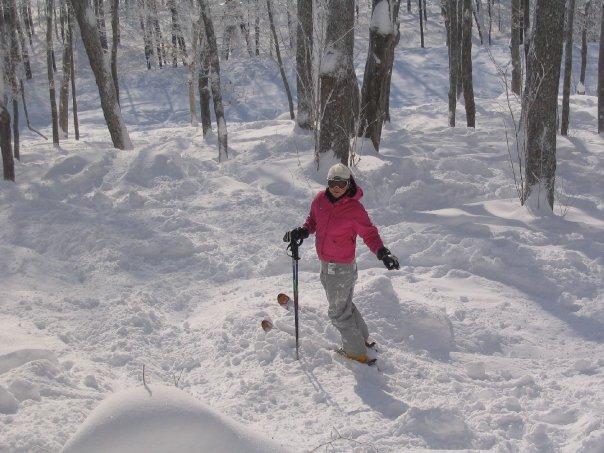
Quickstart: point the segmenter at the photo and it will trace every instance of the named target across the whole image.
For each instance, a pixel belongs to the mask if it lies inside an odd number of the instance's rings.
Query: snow
[[[338,332],[329,324],[312,237],[302,244],[300,267],[300,360],[296,362],[293,314],[276,304],[278,292],[292,292],[291,260],[285,253],[282,234],[304,221],[311,199],[323,186],[333,155],[314,161],[312,135],[290,122],[278,68],[269,58],[234,57],[223,63],[225,112],[229,134],[229,159],[217,164],[217,135],[206,138],[189,124],[186,67],[145,71],[143,51],[124,34],[121,62],[122,110],[134,147],[130,150],[114,150],[100,111],[96,87],[81,46],[77,52],[82,140],[65,139],[58,149],[23,128],[22,161],[16,163],[17,183],[0,182],[0,451],[59,451],[99,439],[116,443],[103,451],[127,451],[122,441],[139,448],[164,442],[199,441],[211,422],[220,447],[227,449],[239,438],[250,451],[254,442],[290,451],[387,451],[460,450],[600,452],[604,443],[604,180],[602,176],[604,145],[596,132],[597,97],[571,96],[571,129],[568,138],[559,137],[555,214],[543,215],[519,205],[512,177],[501,115],[502,89],[486,48],[474,45],[477,128],[467,130],[462,105],[457,111],[458,128],[447,127],[447,57],[437,5],[432,5],[425,49],[418,49],[416,16],[401,12],[401,38],[392,75],[391,122],[384,128],[379,155],[362,139],[355,144],[359,160],[353,171],[365,194],[363,202],[389,248],[400,258],[401,270],[388,272],[360,240],[357,246],[359,274],[354,299],[378,345],[380,371],[344,359],[330,350],[340,342]],[[27,92],[33,125],[49,135],[45,65],[40,67]],[[504,67],[510,58],[505,33],[497,34],[491,55]],[[587,93],[595,93],[597,47],[589,46]],[[368,21],[358,33],[356,68],[362,78]],[[158,420],[164,421],[161,439],[153,438]],[[270,318],[274,327],[265,333],[261,320]],[[152,395],[143,386],[142,367]]]
[[[390,5],[388,0],[381,0],[375,7],[372,15],[370,25],[370,29],[377,31],[379,34],[384,35],[392,34],[394,30],[391,18]]]
[[[202,445],[204,450],[216,452],[276,452],[283,451],[279,446],[257,434],[248,428],[215,411],[178,389],[153,385],[118,392],[105,399],[90,415],[64,447],[63,453],[120,451],[131,453],[158,451],[199,452]]]

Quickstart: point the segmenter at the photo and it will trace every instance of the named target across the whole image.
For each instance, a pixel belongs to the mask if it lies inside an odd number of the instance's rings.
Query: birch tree
[[[131,149],[132,145],[119,105],[116,91],[109,67],[105,58],[98,29],[89,19],[94,16],[90,5],[89,0],[70,0],[75,16],[79,26],[82,38],[90,64],[99,92],[103,114],[115,148],[122,149]]]
[[[376,151],[379,151],[383,123],[385,119],[385,111],[389,93],[390,77],[392,70],[394,58],[394,51],[399,38],[399,27],[398,14],[400,6],[400,0],[373,0],[371,21],[369,29],[369,46],[361,92],[360,121],[358,135],[370,138]]]
[[[553,210],[556,166],[556,126],[560,70],[562,54],[562,29],[564,21],[565,0],[536,0],[534,18],[530,36],[530,50],[527,62],[527,75],[522,100],[521,122],[525,142],[523,145],[525,153],[525,173],[522,203],[527,204],[530,198],[536,199],[536,207],[540,209],[546,202]]]

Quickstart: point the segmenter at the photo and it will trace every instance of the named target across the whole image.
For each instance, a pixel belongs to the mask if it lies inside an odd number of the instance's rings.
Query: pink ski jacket
[[[356,236],[360,236],[371,251],[375,254],[384,245],[377,229],[372,223],[365,209],[359,200],[363,195],[361,188],[357,186],[356,193],[352,196],[345,195],[332,203],[327,196],[327,189],[318,193],[311,205],[310,212],[303,226],[311,233],[316,233],[315,243],[318,256],[321,261],[343,263],[350,263],[354,261],[356,252]]]

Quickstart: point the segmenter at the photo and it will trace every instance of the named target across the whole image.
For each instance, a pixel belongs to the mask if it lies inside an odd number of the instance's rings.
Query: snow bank
[[[148,388],[141,387],[116,393],[103,401],[90,415],[64,447],[63,453],[87,452],[87,453],[115,451],[133,453],[144,453],[152,451],[172,451],[181,453],[205,451],[218,452],[275,452],[284,451],[281,447],[212,409],[178,389],[159,386]]]

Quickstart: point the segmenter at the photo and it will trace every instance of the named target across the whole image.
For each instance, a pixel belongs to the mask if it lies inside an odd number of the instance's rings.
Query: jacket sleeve
[[[372,223],[365,209],[361,203],[358,203],[358,210],[355,223],[355,231],[363,240],[372,253],[376,254],[378,250],[384,246],[383,242],[376,227]]]
[[[305,222],[303,226],[309,233],[310,234],[314,234],[316,230],[316,220],[315,213],[316,201],[316,197],[311,204],[310,212],[309,213]]]

